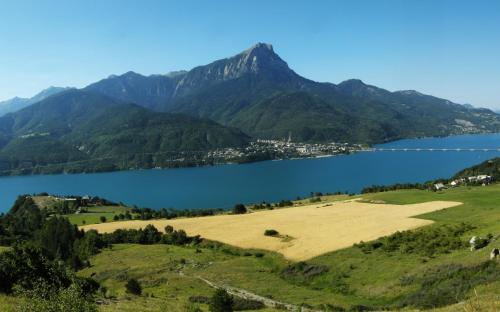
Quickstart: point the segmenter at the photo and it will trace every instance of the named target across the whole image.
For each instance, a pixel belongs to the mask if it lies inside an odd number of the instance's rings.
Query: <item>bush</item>
[[[246,205],[240,204],[236,204],[233,209],[233,214],[245,214],[247,211],[246,207],[244,206]]]
[[[105,223],[107,220],[105,216],[100,216],[100,221],[101,223]]]
[[[174,229],[171,225],[167,225],[166,227],[165,225],[164,231],[165,229],[165,233],[170,234],[174,231]]]
[[[226,290],[222,289],[217,289],[213,295],[210,301],[209,310],[211,312],[233,312],[233,300],[232,296],[229,295]]]
[[[236,298],[238,297],[234,298],[233,297],[233,301],[232,308],[233,306],[233,311],[236,311],[257,310],[265,308],[265,306],[262,302],[248,299]]]
[[[22,300],[18,311],[31,312],[97,312],[97,307],[91,298],[85,291],[74,284],[67,288],[58,290],[54,289],[48,285],[44,284],[38,284],[33,290],[27,291],[21,291],[17,293],[28,300]]]
[[[264,235],[267,236],[276,236],[280,233],[279,232],[273,229],[267,229],[266,231],[265,229]]]
[[[139,282],[135,279],[132,278],[128,280],[125,286],[126,288],[127,293],[133,294],[138,296],[142,294],[142,288]]]
[[[329,271],[328,267],[324,265],[309,264],[305,262],[297,262],[299,263],[292,264],[283,269],[281,273],[281,276],[286,279],[292,279],[298,281],[309,280],[315,277],[323,274]]]

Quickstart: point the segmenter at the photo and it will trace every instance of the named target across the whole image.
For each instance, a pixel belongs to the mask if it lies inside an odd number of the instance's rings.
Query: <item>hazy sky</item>
[[[257,42],[272,43],[276,52],[298,73],[313,80],[337,83],[350,78],[358,78],[368,83],[391,90],[414,89],[458,102],[500,109],[500,1],[440,1],[436,0],[352,1],[233,0],[165,1],[86,0],[44,1],[0,0],[0,100],[16,96],[28,97],[51,85],[80,87],[113,74],[119,74],[132,70],[143,74],[164,73],[174,70],[187,69],[238,53]]]

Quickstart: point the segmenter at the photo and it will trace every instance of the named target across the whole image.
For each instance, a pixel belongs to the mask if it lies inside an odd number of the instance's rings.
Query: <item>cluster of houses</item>
[[[470,176],[465,178],[461,178],[453,180],[448,184],[441,183],[437,183],[433,185],[435,191],[436,190],[437,191],[451,187],[456,187],[456,186],[469,184],[482,185],[484,186],[490,184],[493,180],[492,176],[486,175],[479,175],[475,176]]]
[[[349,153],[361,150],[362,146],[361,145],[345,143],[337,143],[333,142],[329,143],[303,143],[291,142],[290,138],[287,140],[262,140],[260,139],[252,142],[247,146],[243,148],[226,148],[208,152],[208,156],[220,160],[233,161],[242,158],[266,154],[271,156],[275,159],[284,159],[306,157],[314,157]]]

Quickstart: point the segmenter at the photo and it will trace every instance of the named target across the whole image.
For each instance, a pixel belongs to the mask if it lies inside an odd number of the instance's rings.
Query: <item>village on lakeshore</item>
[[[218,162],[239,162],[263,160],[275,160],[301,158],[317,157],[321,157],[353,153],[364,149],[363,145],[359,144],[334,142],[320,143],[293,142],[290,135],[287,140],[283,139],[260,139],[250,142],[248,146],[240,148],[223,148],[208,152],[207,157],[212,158]]]
[[[442,183],[444,182],[435,183],[433,186],[434,190],[438,191],[452,187],[457,187],[457,186],[470,184],[475,185],[480,185],[484,186],[488,185],[493,182],[493,177],[489,175],[483,175],[485,174],[481,175],[472,176],[461,178],[451,180],[448,184]]]

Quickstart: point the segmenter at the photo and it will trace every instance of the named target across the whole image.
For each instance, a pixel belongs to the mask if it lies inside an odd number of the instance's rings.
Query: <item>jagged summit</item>
[[[260,50],[266,50],[274,53],[274,50],[272,44],[265,43],[261,43],[259,42],[248,49],[242,52],[243,53],[252,53],[253,51]]]

